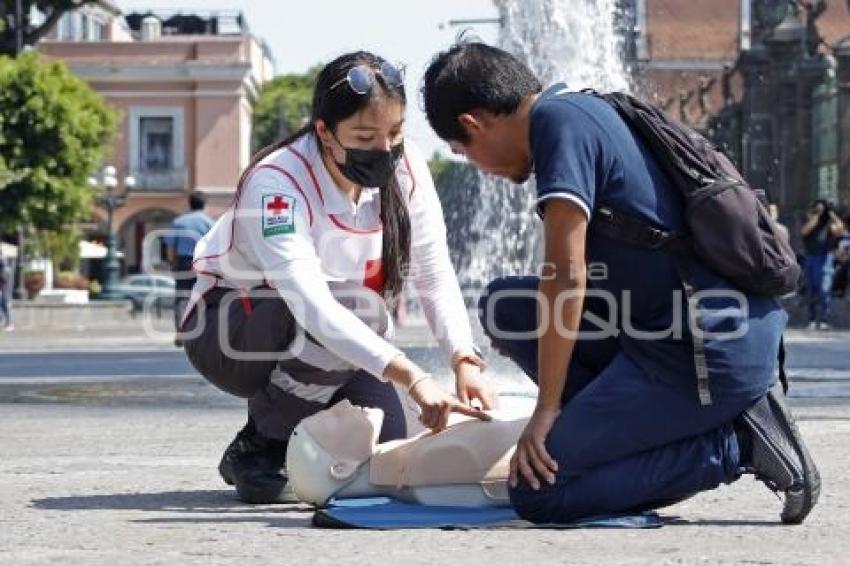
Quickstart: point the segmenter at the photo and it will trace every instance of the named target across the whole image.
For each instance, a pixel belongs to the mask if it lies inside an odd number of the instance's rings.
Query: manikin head
[[[334,496],[350,497],[391,493],[395,496],[430,504],[445,504],[471,506],[486,506],[505,503],[509,462],[513,449],[533,410],[535,399],[527,397],[500,397],[500,410],[490,412],[494,420],[485,422],[461,415],[452,415],[447,429],[438,434],[425,431],[411,438],[378,444],[383,416],[381,409],[355,407],[347,400],[301,421],[288,443],[287,468],[291,485],[300,500],[321,506]]]
[[[381,409],[355,406],[345,400],[328,409],[302,420],[295,429],[288,445],[286,465],[291,485],[300,500],[322,506],[344,487],[355,480],[359,468],[370,459],[378,440],[384,415]]]

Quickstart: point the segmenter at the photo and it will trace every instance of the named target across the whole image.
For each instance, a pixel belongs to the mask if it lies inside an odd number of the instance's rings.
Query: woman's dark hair
[[[543,86],[527,66],[508,52],[479,42],[462,42],[435,56],[425,73],[422,91],[425,112],[431,126],[440,137],[447,141],[468,142],[468,137],[457,119],[460,115],[477,109],[485,110],[497,115],[511,114],[516,111],[526,96],[540,92]]]
[[[812,202],[810,206],[812,210],[819,204],[823,206],[823,209],[819,217],[818,222],[816,226],[816,230],[820,230],[830,222],[830,213],[833,209],[833,205],[829,201],[822,199],[817,199]]]
[[[344,79],[351,68],[363,64],[377,70],[385,60],[377,55],[364,51],[357,51],[340,56],[325,66],[318,74],[314,88],[310,121],[301,129],[286,138],[259,150],[254,156],[239,180],[239,187],[244,183],[255,165],[271,153],[293,142],[304,135],[315,132],[315,122],[321,119],[333,133],[339,123],[367,107],[377,97],[395,98],[405,105],[406,97],[404,86],[390,86],[378,72],[375,76],[377,85],[368,95],[359,95],[345,84],[330,88]],[[409,213],[401,193],[397,178],[393,176],[386,187],[380,189],[380,216],[383,228],[382,263],[385,278],[384,297],[391,305],[400,297],[410,260],[411,231]],[[317,143],[322,144],[316,134]],[[319,151],[326,151],[320,146]]]

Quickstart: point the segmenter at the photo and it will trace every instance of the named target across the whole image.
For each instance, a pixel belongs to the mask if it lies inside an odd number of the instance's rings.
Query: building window
[[[105,40],[106,32],[105,34],[106,27],[103,21],[93,16],[88,18],[88,24],[86,32],[86,39],[89,41],[100,42]]]
[[[90,41],[99,42],[106,40],[106,24],[101,18],[94,15],[86,14],[76,11],[71,11],[64,14],[60,19],[57,28],[57,38],[61,41]]]
[[[184,111],[182,107],[133,106],[128,109],[128,151],[130,170],[136,179],[136,190],[184,190],[188,182],[188,172],[185,167],[184,146]]]
[[[71,11],[64,14],[60,19],[58,30],[58,39],[61,41],[81,41],[84,32],[83,19],[81,14],[75,11]]]
[[[626,63],[632,63],[636,61],[644,61],[649,59],[647,35],[647,9],[646,0],[616,0],[615,23],[616,29],[622,40],[622,56]]]
[[[174,159],[174,119],[170,117],[141,117],[139,123],[139,163],[141,171],[160,171],[173,169]]]

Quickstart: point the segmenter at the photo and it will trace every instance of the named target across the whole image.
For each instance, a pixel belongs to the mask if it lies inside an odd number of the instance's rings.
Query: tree
[[[483,235],[476,231],[474,221],[481,208],[481,177],[477,170],[470,164],[464,161],[448,159],[435,151],[428,163],[443,210],[444,219],[447,227],[447,241],[451,258],[457,272],[462,275],[467,272],[471,262],[471,250]]]
[[[97,3],[98,0],[0,0],[0,55],[17,56],[22,48],[29,46],[33,46],[51,30],[65,12],[74,10],[84,5]],[[33,5],[44,15],[44,19],[39,25],[34,25],[30,17]],[[18,28],[17,23],[20,18],[21,24],[20,47],[18,43]],[[19,18],[16,9],[16,5],[19,1],[22,10]]]
[[[443,176],[451,166],[452,161],[442,155],[438,151],[434,151],[428,162],[428,166],[434,183],[438,188],[442,185],[441,180]]]
[[[73,75],[62,62],[41,60],[35,53],[27,53],[16,58],[0,57],[0,181],[0,229],[10,230],[26,224],[36,230],[53,231],[63,228],[90,215],[95,190],[86,183],[89,175],[102,161],[111,144],[117,125],[117,113],[82,80]]]
[[[289,74],[276,77],[264,84],[254,111],[253,126],[253,143],[255,150],[271,144],[296,131],[306,124],[311,114],[313,88],[321,65],[316,65],[303,74]]]

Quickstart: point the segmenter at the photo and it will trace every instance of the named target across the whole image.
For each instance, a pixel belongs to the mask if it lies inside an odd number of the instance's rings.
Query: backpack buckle
[[[656,249],[662,247],[665,243],[667,239],[667,233],[663,231],[656,228],[649,228],[647,231],[647,243],[651,248]]]

